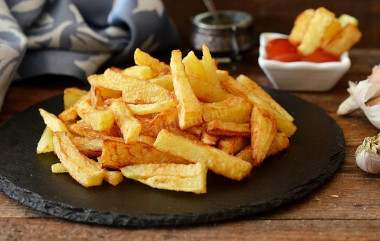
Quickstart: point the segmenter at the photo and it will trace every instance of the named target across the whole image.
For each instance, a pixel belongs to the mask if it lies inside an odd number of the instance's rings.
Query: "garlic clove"
[[[355,153],[356,161],[357,164],[359,168],[366,172],[373,174],[380,174],[380,156],[378,152],[379,152],[380,146],[380,133],[379,135],[372,137],[368,137],[364,139],[363,144],[358,147]]]
[[[340,115],[345,115],[350,113],[359,108],[361,107],[356,103],[354,98],[351,96],[346,99],[346,100],[341,103],[337,111],[337,114]]]
[[[373,67],[371,75],[368,77],[369,81],[375,83],[380,83],[380,65],[377,65]]]

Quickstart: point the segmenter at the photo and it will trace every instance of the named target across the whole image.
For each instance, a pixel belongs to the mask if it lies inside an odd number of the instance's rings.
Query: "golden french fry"
[[[179,164],[167,163],[165,164],[143,164],[124,167],[120,169],[123,175],[128,178],[138,181],[154,188],[178,191],[193,192],[197,194],[206,193],[207,172],[207,168],[203,163],[189,164]]]
[[[148,66],[152,69],[153,73],[154,76],[161,75],[165,75],[170,73],[170,66],[169,66],[163,62],[160,62],[158,59],[154,58],[147,53],[144,52],[137,48],[134,53],[134,58],[136,65],[143,66]]]
[[[338,20],[340,23],[342,28],[344,28],[346,25],[351,24],[355,26],[358,26],[359,22],[356,18],[347,14],[342,14],[338,19]]]
[[[223,101],[229,97],[228,93],[221,89],[220,85],[215,85],[207,81],[207,78],[204,66],[201,62],[195,55],[192,51],[183,59],[183,62],[188,80],[195,95],[200,99],[206,102]],[[223,77],[227,71],[223,72],[219,71],[219,72],[218,79],[220,74],[222,80],[225,76]]]
[[[173,155],[181,157],[193,163],[201,162],[205,164],[207,168],[216,173],[235,180],[240,180],[249,175],[252,168],[251,164],[240,159],[234,156],[229,155],[223,151],[217,149],[217,148],[206,145],[199,142],[191,141],[184,137],[175,135],[166,130],[162,130],[157,137],[153,147],[159,150],[170,153]]]
[[[322,39],[320,46],[320,48],[325,48],[337,33],[339,33],[339,30],[340,32],[342,28],[340,22],[339,23],[338,19],[333,19],[333,20],[329,26],[327,28]]]
[[[51,169],[52,173],[66,173],[68,172],[66,168],[64,167],[62,163],[58,162],[60,163],[56,163],[51,165]]]
[[[172,155],[155,149],[152,145],[141,142],[137,142],[133,144],[127,144],[113,141],[109,140],[104,140],[102,154],[98,159],[101,164],[103,168],[108,168],[117,169],[129,165],[143,164],[152,163],[189,163],[182,158],[178,157]]]
[[[104,107],[104,100],[102,96],[101,95],[101,91],[99,87],[93,86],[92,86],[90,90],[90,102],[92,107],[96,109],[100,109]]]
[[[134,66],[127,68],[122,71],[122,74],[125,75],[132,77],[137,79],[146,80],[153,78],[153,73],[150,67],[148,66]]]
[[[142,126],[136,118],[134,118],[131,112],[125,103],[121,101],[114,101],[109,107],[113,112],[115,117],[115,121],[117,125],[120,129],[124,139],[125,143],[133,143],[137,142],[139,134],[140,134]]]
[[[128,104],[128,107],[133,114],[136,115],[146,115],[150,114],[159,113],[163,111],[165,111],[174,107],[178,104],[178,101],[174,99],[173,99],[165,101],[151,104]]]
[[[224,136],[237,136],[248,137],[251,135],[250,124],[248,123],[244,123],[226,122],[218,120],[213,120],[206,123],[207,134],[208,133],[213,135]]]
[[[289,140],[285,133],[278,132],[275,137],[272,143],[271,144],[266,156],[266,157],[274,155],[288,148],[289,146]],[[251,146],[246,147],[236,154],[236,157],[238,157],[252,164],[254,164],[254,162],[252,156],[252,150]]]
[[[251,117],[251,137],[252,157],[253,161],[252,165],[255,166],[260,165],[266,157],[271,144],[272,143],[277,131],[276,120],[273,114],[259,107],[254,105],[252,110]]]
[[[39,111],[43,119],[45,124],[54,132],[58,131],[65,132],[69,135],[67,136],[72,136],[72,135],[65,124],[56,116],[53,114],[48,112],[41,108],[39,108]]]
[[[308,28],[301,43],[298,47],[298,51],[304,55],[307,55],[312,53],[319,48],[321,42],[326,30],[335,18],[335,14],[327,10],[326,8],[321,7],[316,10],[312,19],[311,20]]]
[[[330,42],[324,49],[324,51],[325,51],[332,54],[336,56],[339,56],[350,49],[350,48],[360,40],[362,35],[358,28],[352,24],[348,24],[336,35],[334,37]]]
[[[54,133],[53,141],[54,143],[55,152],[63,165],[67,170],[72,177],[78,182],[85,187],[96,186],[101,185],[105,175],[105,171],[99,167],[99,165],[94,161],[81,154],[75,146],[70,140],[67,133],[58,131]]]
[[[160,76],[150,79],[149,80],[150,83],[158,85],[164,88],[169,91],[173,91],[174,87],[173,86],[172,77],[171,73],[170,75],[164,75]]]
[[[89,157],[97,157],[101,155],[103,146],[103,139],[99,138],[91,138],[80,136],[75,136],[70,138],[71,141],[81,153]]]
[[[212,135],[204,131],[203,133],[202,131],[201,138],[201,142],[207,145],[214,146],[216,145],[218,140],[219,140],[219,137],[215,135]]]
[[[256,105],[260,106],[268,111],[273,113],[275,116],[277,123],[277,128],[282,132],[286,133],[288,137],[292,136],[295,132],[297,128],[294,124],[275,109],[268,104],[262,99],[257,96],[253,93],[247,88],[243,85],[232,78],[230,77],[225,80],[221,82],[224,88],[228,90],[231,93],[242,97],[247,99],[252,105]]]
[[[84,98],[78,103],[77,104],[77,112],[79,116],[95,130],[99,130],[99,131],[111,129],[114,125],[114,115],[112,111],[108,109],[100,110],[97,109],[91,106],[90,99],[88,98]]]
[[[218,76],[216,72],[217,68],[217,66],[214,59],[211,56],[209,48],[204,44],[203,43],[202,50],[203,55],[202,57],[202,61],[205,71],[206,77],[207,77],[206,81],[210,83],[211,85],[215,86],[219,86],[219,80]]]
[[[54,132],[48,127],[46,127],[43,132],[37,146],[37,154],[45,153],[49,152],[53,152],[54,150],[53,138]]]
[[[203,119],[207,122],[213,120],[219,120],[228,122],[247,123],[250,121],[251,103],[243,98],[233,96],[223,101],[210,103],[203,103]]]
[[[301,43],[304,37],[304,36],[308,29],[310,22],[314,15],[314,10],[312,9],[307,9],[298,15],[294,23],[294,25],[289,36],[289,40],[292,44],[297,45]]]
[[[271,97],[263,88],[254,81],[248,77],[244,75],[239,75],[236,79],[237,83],[238,82],[248,89],[251,93],[255,95],[261,99],[268,105],[279,113],[285,118],[290,121],[293,121],[294,119],[288,112]]]
[[[200,103],[194,93],[189,83],[184,67],[182,63],[182,53],[178,50],[173,50],[170,65],[172,70],[173,80],[173,84],[175,92],[176,97],[179,102],[179,110],[178,115],[179,121],[179,125],[181,129],[186,129],[190,127],[199,125],[203,122],[202,117],[203,112],[202,107]]]
[[[123,138],[119,137],[119,133],[117,129],[115,128],[114,127],[108,130],[99,131],[95,130],[91,127],[91,126],[83,124],[76,123],[69,125],[69,130],[74,134],[80,136],[86,137],[92,139],[100,139],[104,140],[107,139],[121,142],[123,143],[124,142]]]
[[[241,150],[250,144],[249,138],[241,137],[224,137],[219,141],[218,145],[218,149],[222,150],[231,155],[233,155]]]
[[[65,110],[72,106],[73,105],[84,95],[88,92],[87,91],[79,89],[75,87],[71,88],[67,88],[64,90],[64,94],[63,98],[64,102],[64,108]]]

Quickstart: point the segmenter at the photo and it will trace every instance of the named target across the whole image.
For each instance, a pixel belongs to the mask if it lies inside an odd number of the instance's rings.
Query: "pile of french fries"
[[[312,53],[319,48],[336,56],[338,56],[347,51],[360,40],[362,35],[358,27],[358,20],[350,15],[343,14],[338,18],[336,18],[334,13],[322,7],[315,10],[313,9],[308,9],[298,15],[295,21],[289,37],[290,42],[298,46],[298,50],[302,55],[307,55]]]
[[[234,180],[240,180],[250,175],[252,167],[260,165],[266,157],[280,152],[289,147],[289,138],[296,130],[292,116],[255,82],[244,75],[239,75],[235,80],[227,71],[219,70],[207,47],[203,45],[203,56],[200,61],[191,50],[183,59],[180,50],[173,50],[169,66],[139,49],[134,52],[135,65],[126,69],[110,68],[100,75],[92,75],[87,78],[92,87],[87,91],[69,87],[64,92],[64,111],[57,116],[42,109],[40,113],[46,125],[37,147],[37,153],[55,152],[61,162],[52,165],[52,173],[68,173],[78,182],[85,187],[101,185],[104,180],[112,185],[116,185],[123,181],[124,177],[135,180],[155,188],[196,193],[206,193],[207,170]]]

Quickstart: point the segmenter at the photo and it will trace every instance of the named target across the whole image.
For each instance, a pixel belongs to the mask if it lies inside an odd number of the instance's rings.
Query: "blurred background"
[[[304,10],[308,8],[317,8],[322,6],[333,12],[338,16],[344,13],[356,17],[359,21],[359,29],[363,32],[362,40],[353,48],[378,48],[380,45],[380,27],[376,24],[380,24],[380,0],[322,0],[318,1],[304,0],[286,0],[288,1],[279,0],[214,0],[215,5],[218,10],[239,10],[244,11],[252,15],[254,19],[254,33],[255,45],[258,46],[258,37],[261,32],[276,32],[289,34],[296,16]],[[183,45],[189,46],[189,38],[191,30],[191,17],[199,13],[207,10],[202,0],[195,1],[173,0],[162,0],[165,5],[178,29]]]

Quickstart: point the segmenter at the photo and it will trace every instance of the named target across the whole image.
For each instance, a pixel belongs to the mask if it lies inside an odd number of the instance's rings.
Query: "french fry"
[[[136,180],[149,186],[155,188],[178,191],[191,192],[198,194],[206,193],[207,172],[207,168],[203,163],[189,164],[176,164],[169,163],[165,164],[144,164],[129,166],[120,169],[123,175],[128,178]]]
[[[88,92],[87,91],[79,89],[75,87],[71,88],[67,88],[64,90],[64,94],[63,98],[64,102],[64,108],[65,110],[72,106],[73,105],[84,95]]]
[[[178,50],[173,50],[170,65],[172,70],[173,80],[173,84],[175,92],[176,97],[179,102],[179,110],[178,115],[179,121],[179,125],[181,129],[186,129],[190,127],[199,125],[203,122],[202,117],[203,112],[202,107],[200,103],[192,90],[185,72],[184,66],[182,63],[182,53]]]
[[[122,182],[124,177],[123,176],[121,172],[122,171],[117,171],[115,170],[111,171],[104,169],[104,180],[113,186],[115,186]],[[52,164],[51,169],[53,174],[54,173],[68,173],[67,169],[66,169],[62,163],[54,163],[56,164]]]
[[[230,76],[229,78],[221,82],[223,87],[229,91],[231,93],[242,97],[247,99],[252,105],[257,105],[261,107],[274,114],[277,122],[277,128],[282,132],[286,133],[288,137],[292,136],[295,132],[297,128],[292,122],[285,118],[282,114],[277,111],[263,100],[258,97],[243,85],[232,78]]]
[[[219,150],[216,148],[197,142],[189,140],[183,137],[172,134],[166,130],[161,130],[154,143],[154,147],[159,150],[170,153],[173,155],[181,157],[193,163],[201,162],[205,164],[207,168],[216,173],[235,180],[240,180],[249,175],[252,167],[250,163],[244,161],[234,156],[229,155],[223,151]]]
[[[54,151],[53,137],[54,133],[49,127],[45,127],[37,146],[37,154],[45,153]]]
[[[105,171],[98,166],[96,162],[88,158],[79,152],[79,151],[75,146],[70,140],[67,133],[58,131],[54,133],[53,141],[54,143],[55,152],[63,165],[67,170],[72,177],[78,182],[85,187],[96,186],[101,185],[105,175]]]
[[[278,132],[275,137],[272,143],[271,144],[266,156],[266,157],[271,156],[277,154],[286,149],[289,147],[289,140],[285,133]],[[252,156],[252,150],[251,146],[246,147],[236,154],[236,157],[238,157],[252,164],[254,164],[254,162]]]
[[[342,28],[344,28],[346,25],[351,24],[355,26],[358,26],[359,23],[357,19],[354,17],[347,14],[342,14],[338,19],[338,20],[340,23]]]
[[[207,78],[204,66],[199,59],[195,55],[192,51],[183,59],[183,63],[185,67],[186,75],[188,76],[188,80],[195,95],[200,99],[206,102],[223,101],[229,97],[228,93],[221,89],[220,85],[215,85],[207,81]],[[222,75],[226,73],[223,72],[219,72],[222,80]],[[219,82],[219,77],[217,74],[218,80]],[[228,76],[228,71],[227,74]]]
[[[90,102],[92,107],[96,109],[100,109],[104,107],[104,100],[102,96],[101,95],[101,91],[99,87],[93,86],[92,86],[90,90]]]
[[[276,134],[277,129],[275,117],[269,112],[259,107],[254,105],[252,110],[251,117],[251,137],[252,157],[253,161],[252,165],[255,166],[260,165],[266,157],[271,144]]]
[[[81,153],[89,157],[97,157],[101,155],[103,146],[103,139],[97,138],[91,138],[79,136],[75,136],[70,138],[71,141]]]
[[[206,123],[207,134],[208,133],[213,135],[224,136],[237,136],[248,137],[251,135],[250,124],[248,123],[244,123],[226,122],[218,120],[213,120]]]
[[[326,8],[320,7],[315,12],[313,17],[310,22],[309,26],[305,34],[301,43],[298,47],[298,51],[304,55],[312,54],[320,45],[325,32],[335,17],[335,14],[327,10]]]
[[[173,86],[172,77],[171,73],[170,75],[164,75],[160,76],[150,79],[149,80],[150,83],[158,85],[164,88],[169,91],[173,91],[174,87]]]
[[[68,136],[72,136],[72,135],[65,124],[56,116],[53,114],[48,112],[41,108],[39,108],[39,111],[47,127],[48,127],[54,132],[58,131],[65,132],[66,132]]]
[[[244,75],[239,75],[236,79],[236,81],[243,85],[245,87],[253,94],[260,98],[261,99],[268,105],[287,119],[287,120],[292,121],[295,119],[280,105],[259,85],[254,81],[248,77]]]
[[[322,39],[320,46],[320,48],[325,48],[333,38],[335,35],[341,31],[342,27],[339,21],[335,18],[327,28]]]
[[[86,137],[90,139],[103,139],[103,140],[107,139],[121,142],[123,143],[124,142],[123,138],[119,137],[117,129],[115,128],[114,127],[108,130],[98,131],[93,129],[91,126],[77,123],[73,123],[75,124],[72,124],[68,127],[70,131],[71,132],[76,135]]]
[[[138,142],[133,144],[127,144],[113,141],[109,140],[104,140],[102,154],[98,159],[101,164],[103,168],[109,168],[116,169],[121,168],[128,165],[145,164],[150,163],[187,163],[189,162],[180,157],[174,156],[170,154],[157,150],[151,145],[142,142]]]
[[[78,116],[77,112],[76,107],[77,106],[73,105],[66,109],[58,115],[58,118],[62,120],[64,122],[75,122],[77,120]]]
[[[143,80],[147,80],[153,78],[153,73],[150,67],[148,66],[133,66],[123,70],[122,73],[124,75],[130,76],[130,77]]]
[[[128,107],[133,114],[136,115],[145,115],[157,113],[164,111],[165,111],[174,107],[178,104],[178,101],[174,99],[169,100],[156,103],[150,104],[128,104]]]
[[[148,66],[152,69],[153,73],[154,76],[163,75],[169,74],[170,72],[170,66],[169,66],[163,62],[161,62],[157,59],[142,51],[138,48],[137,48],[134,53],[134,58],[136,65],[143,66]]]
[[[222,138],[221,138],[218,144],[218,149],[222,150],[231,155],[235,155],[235,154],[250,144],[249,138],[241,137],[224,137]]]
[[[216,145],[218,140],[219,140],[219,137],[215,135],[212,135],[204,131],[205,132],[202,132],[201,138],[201,142],[207,145],[214,146]]]
[[[108,109],[100,110],[97,109],[91,106],[90,101],[90,99],[86,98],[80,101],[77,105],[77,112],[80,117],[87,123],[90,124],[93,129],[96,130],[102,131],[103,130],[108,130],[112,128],[114,124],[114,115],[112,111]]]
[[[252,108],[250,102],[243,98],[237,97],[231,97],[223,101],[210,103],[203,103],[203,118],[206,122],[214,120],[219,120],[229,122],[248,123],[250,119],[250,113]]]
[[[202,62],[205,70],[206,78],[207,76],[206,81],[210,83],[211,85],[215,86],[219,86],[219,80],[218,76],[216,72],[217,68],[215,61],[211,56],[209,48],[204,44],[203,43],[202,50],[203,55],[202,58]]]
[[[289,36],[289,40],[292,44],[297,45],[301,43],[308,28],[311,20],[313,18],[315,10],[311,9],[307,9],[297,16],[296,21],[295,19],[294,25]]]
[[[360,40],[362,35],[358,28],[352,24],[348,24],[336,35],[334,37],[330,42],[324,49],[324,51],[325,51],[332,54],[336,56],[340,56],[343,53],[347,51],[355,44]]]
[[[124,139],[125,144],[126,143],[133,143],[137,142],[139,134],[140,134],[142,126],[136,118],[134,118],[131,112],[125,103],[121,101],[114,101],[109,107],[113,112],[115,117],[115,121],[117,125],[120,129]]]

